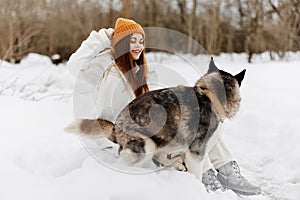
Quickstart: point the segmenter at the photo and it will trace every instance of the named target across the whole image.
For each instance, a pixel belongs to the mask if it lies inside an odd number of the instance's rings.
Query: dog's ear
[[[214,72],[218,72],[219,70],[215,64],[212,56],[211,58],[208,71],[207,74]]]
[[[243,71],[234,76],[234,77],[238,82],[239,86],[241,86],[241,83],[244,78],[246,70],[245,68]]]

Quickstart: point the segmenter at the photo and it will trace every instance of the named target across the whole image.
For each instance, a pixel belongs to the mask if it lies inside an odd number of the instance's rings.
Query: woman
[[[145,34],[141,26],[134,21],[129,19],[119,18],[116,22],[114,29],[102,29],[98,32],[92,31],[89,37],[84,41],[80,47],[70,58],[68,64],[69,70],[75,74],[79,73],[81,78],[95,85],[94,118],[99,117],[114,122],[120,112],[130,101],[149,90],[147,82],[148,69],[145,56],[145,51],[144,40]],[[260,188],[254,186],[241,176],[237,164],[220,138],[219,138],[205,159],[204,168],[204,172],[202,181],[207,189],[213,191],[224,188],[233,189],[236,193],[245,194],[260,194]],[[214,173],[216,168],[218,176]]]
[[[131,100],[145,92],[149,91],[146,79],[148,71],[144,50],[144,31],[140,25],[131,20],[120,18],[116,21],[115,30],[113,33],[113,29],[102,29],[98,32],[92,31],[89,37],[84,41],[80,47],[70,58],[67,64],[70,71],[81,79],[85,80],[95,87],[94,97],[93,101],[94,113],[93,112],[95,118],[100,117],[108,120],[114,122],[119,113]]]

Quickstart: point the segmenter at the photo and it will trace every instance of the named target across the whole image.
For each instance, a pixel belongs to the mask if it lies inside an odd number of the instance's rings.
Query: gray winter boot
[[[234,191],[235,193],[243,195],[259,195],[261,192],[261,188],[253,185],[245,178],[240,174],[240,170],[238,164],[234,161],[232,161],[228,163],[217,169],[218,173],[217,176],[220,182],[225,189],[230,189]]]
[[[204,184],[207,191],[207,192],[211,191],[215,191],[219,189],[224,190],[213,169],[211,169],[207,170],[204,174],[203,172],[202,179],[202,183]]]

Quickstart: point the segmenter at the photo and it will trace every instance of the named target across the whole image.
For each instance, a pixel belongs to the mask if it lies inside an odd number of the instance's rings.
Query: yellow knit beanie
[[[143,29],[139,24],[132,20],[123,18],[118,18],[115,25],[112,44],[113,46],[116,44],[125,37],[134,33],[139,33],[145,36],[144,30]]]

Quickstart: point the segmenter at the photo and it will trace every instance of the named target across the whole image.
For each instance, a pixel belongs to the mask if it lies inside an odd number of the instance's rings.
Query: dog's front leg
[[[185,163],[188,170],[188,172],[189,172],[195,175],[195,177],[201,181],[202,181],[203,162],[203,159],[200,158],[197,154],[190,152],[190,150],[187,150],[187,151],[184,156],[185,156]]]
[[[143,167],[146,163],[151,162],[153,157],[155,153],[157,148],[155,143],[154,143],[152,139],[145,137],[144,138],[145,143],[144,148],[144,152],[142,157],[141,155],[141,159],[140,157],[137,162],[134,163],[135,166],[138,166]],[[130,154],[134,154],[136,153],[132,153]]]

